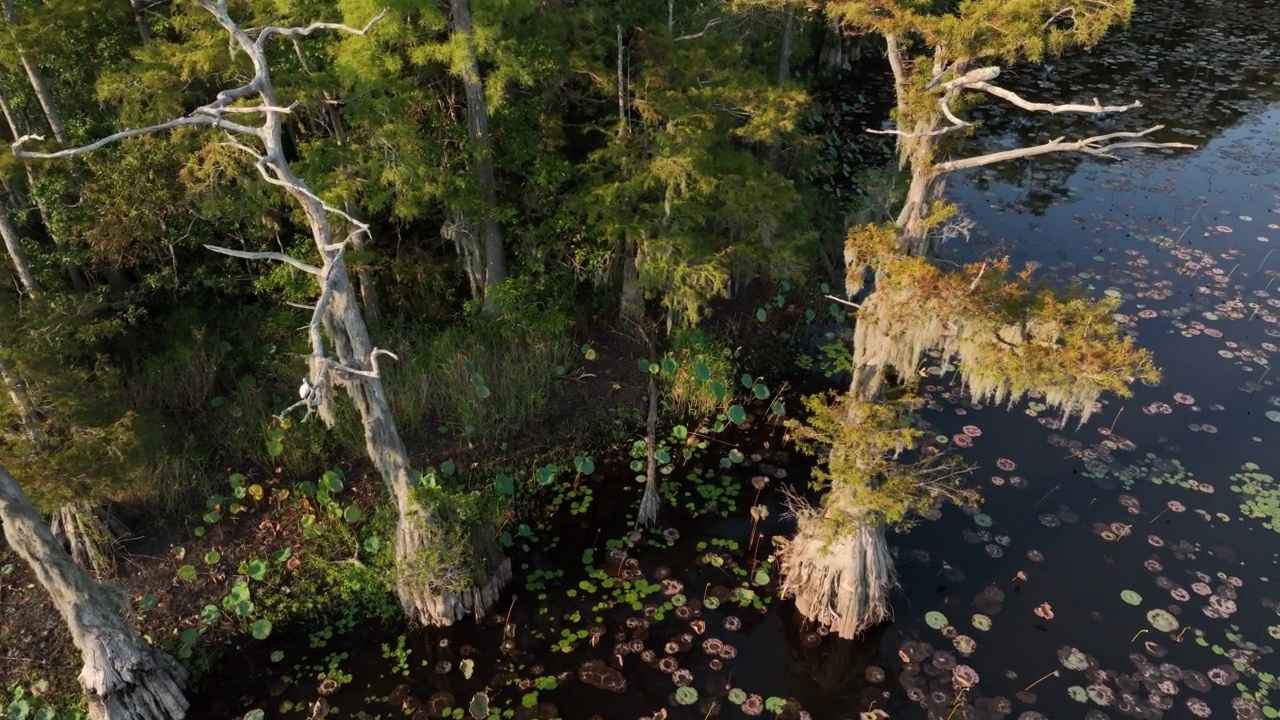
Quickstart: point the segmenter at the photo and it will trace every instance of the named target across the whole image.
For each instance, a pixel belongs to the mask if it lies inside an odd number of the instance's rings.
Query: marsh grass
[[[573,351],[567,320],[551,311],[533,322],[518,315],[476,319],[430,334],[407,328],[389,330],[384,346],[396,348],[402,362],[387,365],[385,382],[398,426],[406,436],[417,439],[439,435],[441,430],[450,435],[481,442],[504,438],[527,423],[545,404],[557,379],[556,368],[564,366]]]

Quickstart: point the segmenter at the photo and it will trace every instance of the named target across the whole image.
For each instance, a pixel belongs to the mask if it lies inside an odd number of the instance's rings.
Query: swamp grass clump
[[[536,315],[531,312],[493,318],[479,317],[429,336],[412,329],[392,330],[388,344],[401,352],[404,362],[386,364],[388,395],[398,423],[415,436],[426,436],[440,429],[470,439],[491,439],[503,436],[524,425],[544,406],[557,379],[557,369],[563,369],[573,353],[569,319],[555,310]]]

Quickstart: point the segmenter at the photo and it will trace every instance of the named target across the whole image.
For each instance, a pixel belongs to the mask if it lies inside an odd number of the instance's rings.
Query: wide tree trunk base
[[[118,636],[95,635],[84,639],[83,653],[85,664],[79,678],[87,696],[90,720],[177,720],[184,717],[189,705],[183,691],[187,673],[174,659],[157,651],[135,636],[134,642],[121,642]]]
[[[637,516],[637,524],[648,527],[656,523],[658,511],[660,507],[660,499],[657,489],[656,482],[647,482],[641,500]]]
[[[814,514],[802,518],[799,532],[783,551],[781,561],[782,586],[781,593],[784,597],[794,597],[798,610],[808,619],[830,629],[842,638],[852,639],[869,629],[893,618],[888,596],[896,585],[896,570],[882,525],[861,523],[846,516],[838,520],[843,529],[837,530],[829,512],[821,516]],[[840,533],[832,538],[832,531]]]
[[[397,535],[397,558],[400,569],[396,590],[406,616],[426,627],[447,627],[469,615],[479,621],[491,610],[512,578],[512,566],[509,558],[500,557],[487,581],[460,591],[438,592],[431,590],[432,585],[452,579],[426,577],[413,569],[419,566],[415,559],[423,553],[435,551],[422,533],[412,527],[412,522],[402,520]]]

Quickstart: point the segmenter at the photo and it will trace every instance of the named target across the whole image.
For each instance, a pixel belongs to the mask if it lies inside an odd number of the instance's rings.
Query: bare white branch
[[[258,128],[225,122],[215,115],[207,114],[199,114],[180,118],[150,126],[120,131],[83,146],[64,149],[52,152],[37,152],[23,149],[23,145],[32,140],[44,140],[44,136],[31,134],[19,137],[11,145],[13,153],[19,157],[38,159],[63,159],[85,154],[122,140],[187,126],[215,126],[238,133],[258,136]]]
[[[195,114],[208,115],[216,117],[223,114],[262,114],[270,112],[291,114],[298,103],[295,102],[286,107],[259,105],[261,106],[207,106],[196,109]]]
[[[292,266],[310,274],[320,276],[324,273],[321,268],[309,264],[285,254],[273,252],[254,252],[237,250],[205,244],[207,249],[217,253],[244,259],[261,259],[278,261]]]
[[[1139,100],[1123,105],[1103,105],[1095,98],[1092,104],[1069,103],[1063,104],[1057,104],[1029,101],[1010,91],[985,81],[978,81],[963,84],[964,89],[981,90],[1007,101],[1025,110],[1055,114],[1068,112],[1081,113],[1112,113],[1123,112],[1143,106]]]
[[[988,66],[974,69],[961,76],[953,79],[942,84],[943,88],[948,91],[959,88],[970,86],[977,83],[990,81],[998,77],[1002,69],[998,66]]]
[[[340,23],[316,22],[304,27],[282,27],[268,26],[258,30],[256,45],[261,48],[271,36],[290,37],[297,37],[306,36],[321,30],[333,30],[359,36],[367,34],[372,27],[387,15],[388,10],[384,8],[362,28],[356,28]],[[218,1],[225,9],[225,0]]]
[[[378,355],[385,355],[391,357],[392,359],[399,360],[398,356],[386,350],[381,349],[374,347],[369,356],[370,370],[360,370],[351,368],[336,361],[331,360],[327,361],[331,369],[353,375],[370,378],[380,378],[380,374],[377,359]]]
[[[1141,131],[1131,132],[1118,132],[1095,136],[1067,143],[1063,136],[1040,145],[996,152],[964,159],[939,163],[933,166],[934,172],[943,173],[973,168],[1010,160],[1058,152],[1080,152],[1100,157],[1118,159],[1112,152],[1116,150],[1136,148],[1175,149],[1194,149],[1198,146],[1184,143],[1137,140],[1122,142],[1110,142],[1117,139],[1141,138],[1165,127],[1158,125]]]
[[[346,212],[330,205],[304,185],[300,184],[293,178],[280,178],[275,164],[271,163],[267,157],[261,155],[255,165],[261,175],[268,183],[282,187],[291,192],[299,194],[320,205],[326,213],[339,216],[348,221],[355,229],[342,242],[323,246],[322,251],[338,251],[344,248],[350,238],[359,233],[369,234],[369,226]],[[237,146],[238,144],[228,143]]]
[[[714,18],[707,22],[705,26],[698,32],[677,37],[672,41],[683,41],[695,39],[703,36],[713,27],[720,23],[722,19]]]

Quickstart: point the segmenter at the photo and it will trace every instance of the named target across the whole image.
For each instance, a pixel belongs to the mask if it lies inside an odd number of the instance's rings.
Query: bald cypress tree
[[[878,34],[884,41],[895,90],[894,129],[873,131],[897,136],[900,163],[912,177],[904,203],[893,224],[852,228],[845,247],[847,293],[860,300],[854,338],[852,381],[847,397],[814,405],[811,423],[794,427],[798,437],[826,459],[827,469],[819,478],[828,491],[820,509],[798,502],[799,532],[783,554],[784,594],[793,595],[803,614],[850,638],[890,617],[888,594],[896,582],[884,530],[939,502],[973,502],[956,477],[928,464],[896,462],[911,446],[907,413],[885,413],[884,388],[890,375],[912,380],[922,353],[933,349],[958,362],[967,388],[977,401],[1012,403],[1032,393],[1044,394],[1048,404],[1085,420],[1102,393],[1126,394],[1135,377],[1155,378],[1151,355],[1124,337],[1111,318],[1115,302],[1095,302],[1034,284],[1030,268],[1019,272],[1000,257],[951,270],[936,265],[929,257],[940,241],[960,230],[952,221],[956,209],[941,200],[949,173],[1010,160],[1060,152],[1079,152],[1110,159],[1121,149],[1191,147],[1147,139],[1159,126],[1132,132],[1115,132],[963,157],[962,140],[973,136],[974,125],[960,114],[980,96],[991,96],[1028,112],[1097,114],[1123,112],[1140,104],[1052,103],[1029,100],[994,83],[1005,64],[1040,61],[1070,49],[1094,47],[1108,29],[1128,21],[1134,0],[1101,3],[1084,0],[975,0],[957,3],[914,0],[853,0],[828,4],[829,14],[847,29]],[[887,434],[897,442],[876,444],[867,439]]]

